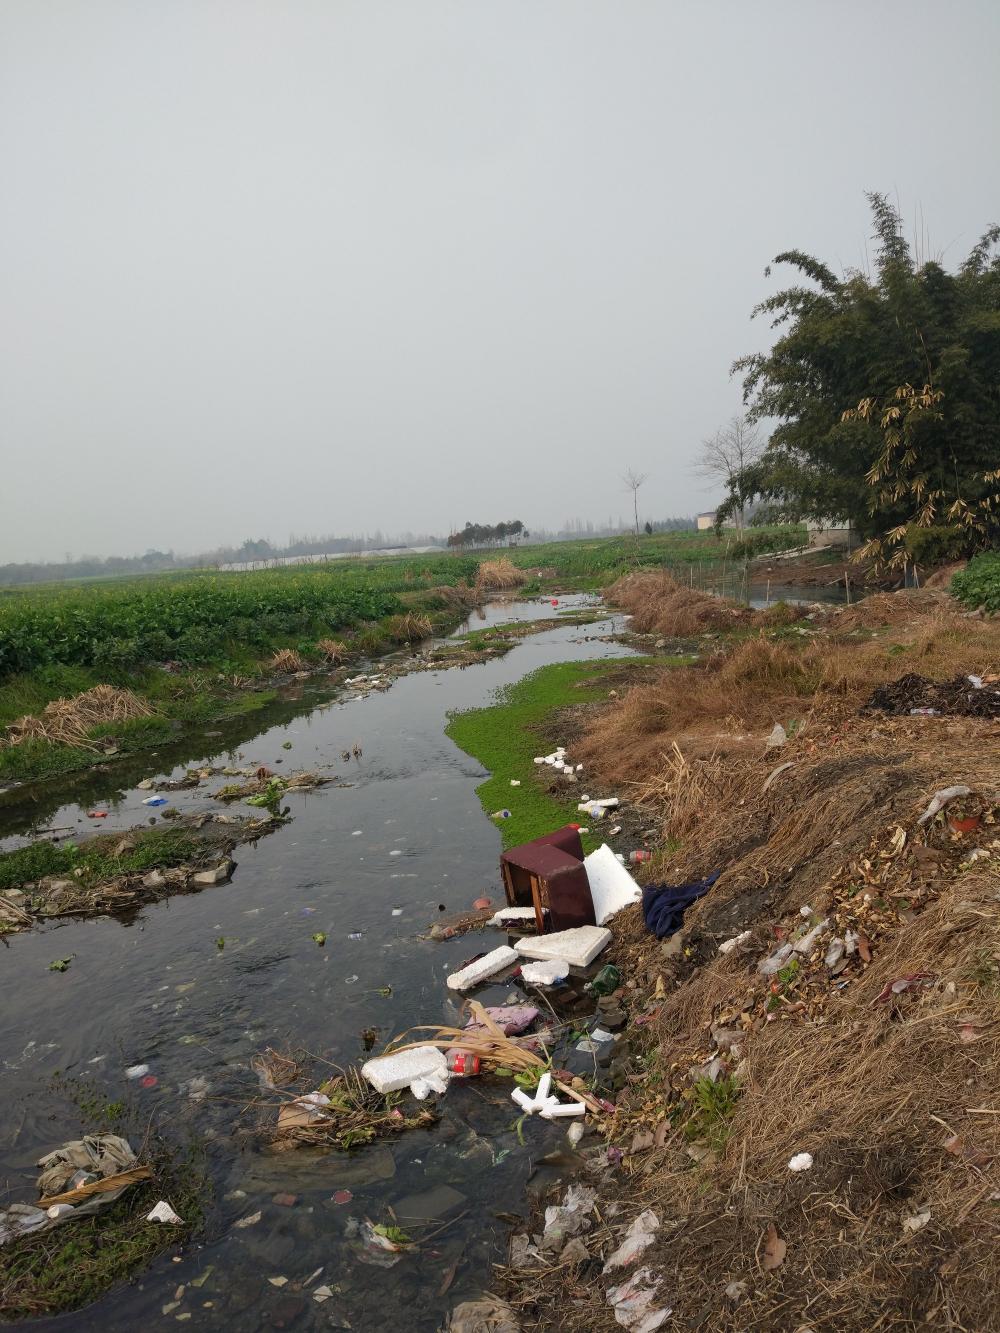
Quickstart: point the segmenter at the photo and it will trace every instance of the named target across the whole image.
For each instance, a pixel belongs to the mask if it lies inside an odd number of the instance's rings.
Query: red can
[[[651,851],[639,849],[635,850],[630,853],[629,859],[632,864],[637,864],[650,861],[652,856]]]
[[[465,1077],[477,1075],[481,1072],[481,1059],[472,1052],[461,1048],[452,1048],[446,1052],[447,1066],[452,1075],[458,1077]]]

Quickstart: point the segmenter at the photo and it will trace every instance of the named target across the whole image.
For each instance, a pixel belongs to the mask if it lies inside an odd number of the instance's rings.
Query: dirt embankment
[[[660,1228],[639,1262],[663,1280],[655,1305],[673,1308],[662,1328],[843,1330],[1000,1327],[1000,1100],[997,1095],[1000,1013],[1000,623],[971,619],[943,597],[903,593],[825,618],[798,644],[761,637],[744,640],[695,669],[664,670],[658,680],[618,692],[575,743],[574,754],[659,823],[664,848],[644,870],[648,882],[680,884],[720,871],[716,885],[687,912],[682,932],[661,943],[647,933],[638,907],[616,917],[616,959],[626,973],[631,1041],[644,1044],[604,1138],[583,1154],[587,1183],[597,1187],[601,1204],[575,1262],[547,1270],[513,1265],[502,1284],[525,1329],[616,1329],[602,1268],[615,1226],[652,1208]],[[910,712],[899,700],[933,698],[936,713]]]

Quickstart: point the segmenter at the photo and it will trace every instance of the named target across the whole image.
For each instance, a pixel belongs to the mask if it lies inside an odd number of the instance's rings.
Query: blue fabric
[[[718,878],[721,872],[717,870],[702,880],[681,886],[649,885],[643,889],[642,903],[644,917],[648,930],[659,939],[667,938],[681,928],[685,910],[707,892]]]

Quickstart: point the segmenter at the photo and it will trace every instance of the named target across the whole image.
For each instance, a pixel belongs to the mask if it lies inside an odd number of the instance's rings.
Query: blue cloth
[[[644,918],[648,929],[658,939],[666,938],[681,928],[685,910],[707,892],[718,878],[721,872],[717,870],[702,880],[680,886],[650,885],[643,888],[642,902]]]

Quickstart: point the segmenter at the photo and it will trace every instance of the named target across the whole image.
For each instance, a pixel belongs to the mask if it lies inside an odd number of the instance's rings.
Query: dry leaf
[[[867,964],[871,962],[872,957],[870,943],[866,935],[858,933],[857,946],[858,952],[863,962]]]
[[[776,1269],[785,1260],[787,1249],[787,1244],[784,1239],[778,1236],[775,1225],[772,1223],[768,1225],[762,1260],[763,1268],[768,1271]]]
[[[663,1147],[670,1127],[668,1120],[664,1119],[657,1127],[654,1138],[655,1147]]]

